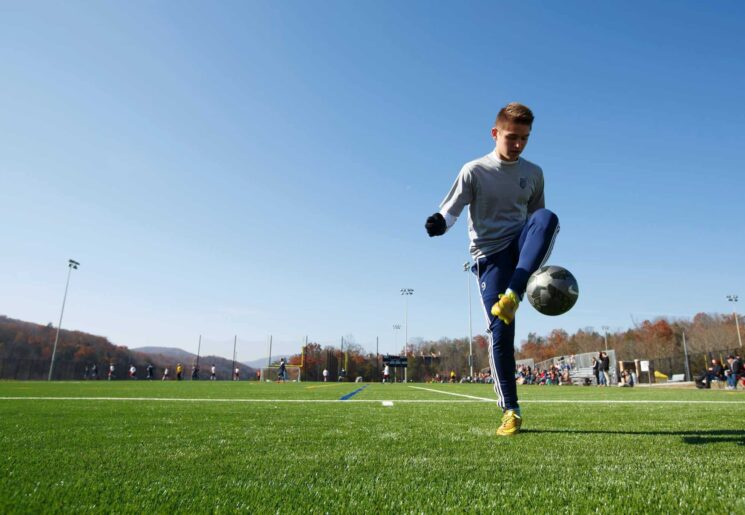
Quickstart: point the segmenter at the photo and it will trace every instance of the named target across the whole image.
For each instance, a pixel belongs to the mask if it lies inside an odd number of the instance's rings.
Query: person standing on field
[[[285,382],[286,380],[286,363],[284,358],[281,358],[279,367],[278,380],[280,382]]]
[[[605,352],[601,352],[601,356],[602,372],[604,376],[605,386],[611,386],[610,365],[609,355]]]
[[[560,227],[558,217],[545,208],[543,171],[539,166],[521,157],[531,133],[534,117],[530,109],[520,103],[510,103],[499,111],[491,131],[495,146],[493,151],[464,165],[449,192],[440,205],[440,210],[426,219],[425,227],[430,237],[444,235],[467,207],[470,251],[474,261],[472,272],[476,275],[487,320],[490,343],[489,359],[499,406],[502,410],[502,419],[496,435],[505,436],[517,434],[521,428],[522,417],[517,394],[514,351],[515,315],[526,289],[529,276],[546,262]]]
[[[592,357],[591,360],[592,368],[592,372],[595,379],[597,385],[600,385],[599,370],[599,364],[598,360],[594,357]]]

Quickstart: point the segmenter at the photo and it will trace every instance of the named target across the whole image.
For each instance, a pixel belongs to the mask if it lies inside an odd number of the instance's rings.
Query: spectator
[[[285,382],[287,378],[286,365],[285,359],[281,358],[279,367],[278,378],[279,382]]]
[[[741,367],[741,361],[738,356],[730,355],[727,359],[728,365],[728,369],[726,373],[727,377],[727,389],[734,390],[737,388],[737,380],[739,376]]]
[[[559,376],[556,368],[552,367],[549,371],[548,376],[546,383],[548,385],[558,385],[559,383]]]
[[[594,357],[593,356],[591,361],[592,365],[592,371],[595,378],[595,383],[600,386],[599,368],[599,364],[598,360]]]
[[[633,373],[629,370],[623,370],[618,384],[619,387],[632,387],[636,384],[633,376]]]
[[[605,351],[600,353],[601,358],[600,362],[601,364],[602,372],[604,376],[604,382],[605,386],[611,386],[610,367],[610,362],[608,354]]]
[[[708,369],[705,378],[705,387],[710,388],[713,381],[724,381],[725,379],[724,369],[720,361],[716,359],[711,359],[711,365]]]
[[[148,380],[152,380],[154,376],[154,368],[152,364],[148,364],[146,369],[147,371],[147,378]]]

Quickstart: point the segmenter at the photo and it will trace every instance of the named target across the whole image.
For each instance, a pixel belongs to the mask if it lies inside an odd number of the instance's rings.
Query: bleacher
[[[593,367],[580,367],[574,369],[570,371],[570,376],[572,380],[572,384],[577,385],[593,385],[597,384],[595,376],[593,372]]]

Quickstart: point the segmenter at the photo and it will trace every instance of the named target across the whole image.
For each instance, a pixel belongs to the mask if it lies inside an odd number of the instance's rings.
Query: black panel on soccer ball
[[[541,313],[550,316],[556,316],[567,312],[573,307],[578,298],[578,285],[574,276],[565,268],[557,266],[544,266],[533,273],[529,279],[526,292],[526,296],[533,307]]]

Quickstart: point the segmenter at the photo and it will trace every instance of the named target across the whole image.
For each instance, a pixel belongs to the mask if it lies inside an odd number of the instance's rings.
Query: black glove
[[[425,225],[427,232],[430,237],[443,235],[447,229],[447,225],[444,217],[438,212],[427,218]]]

